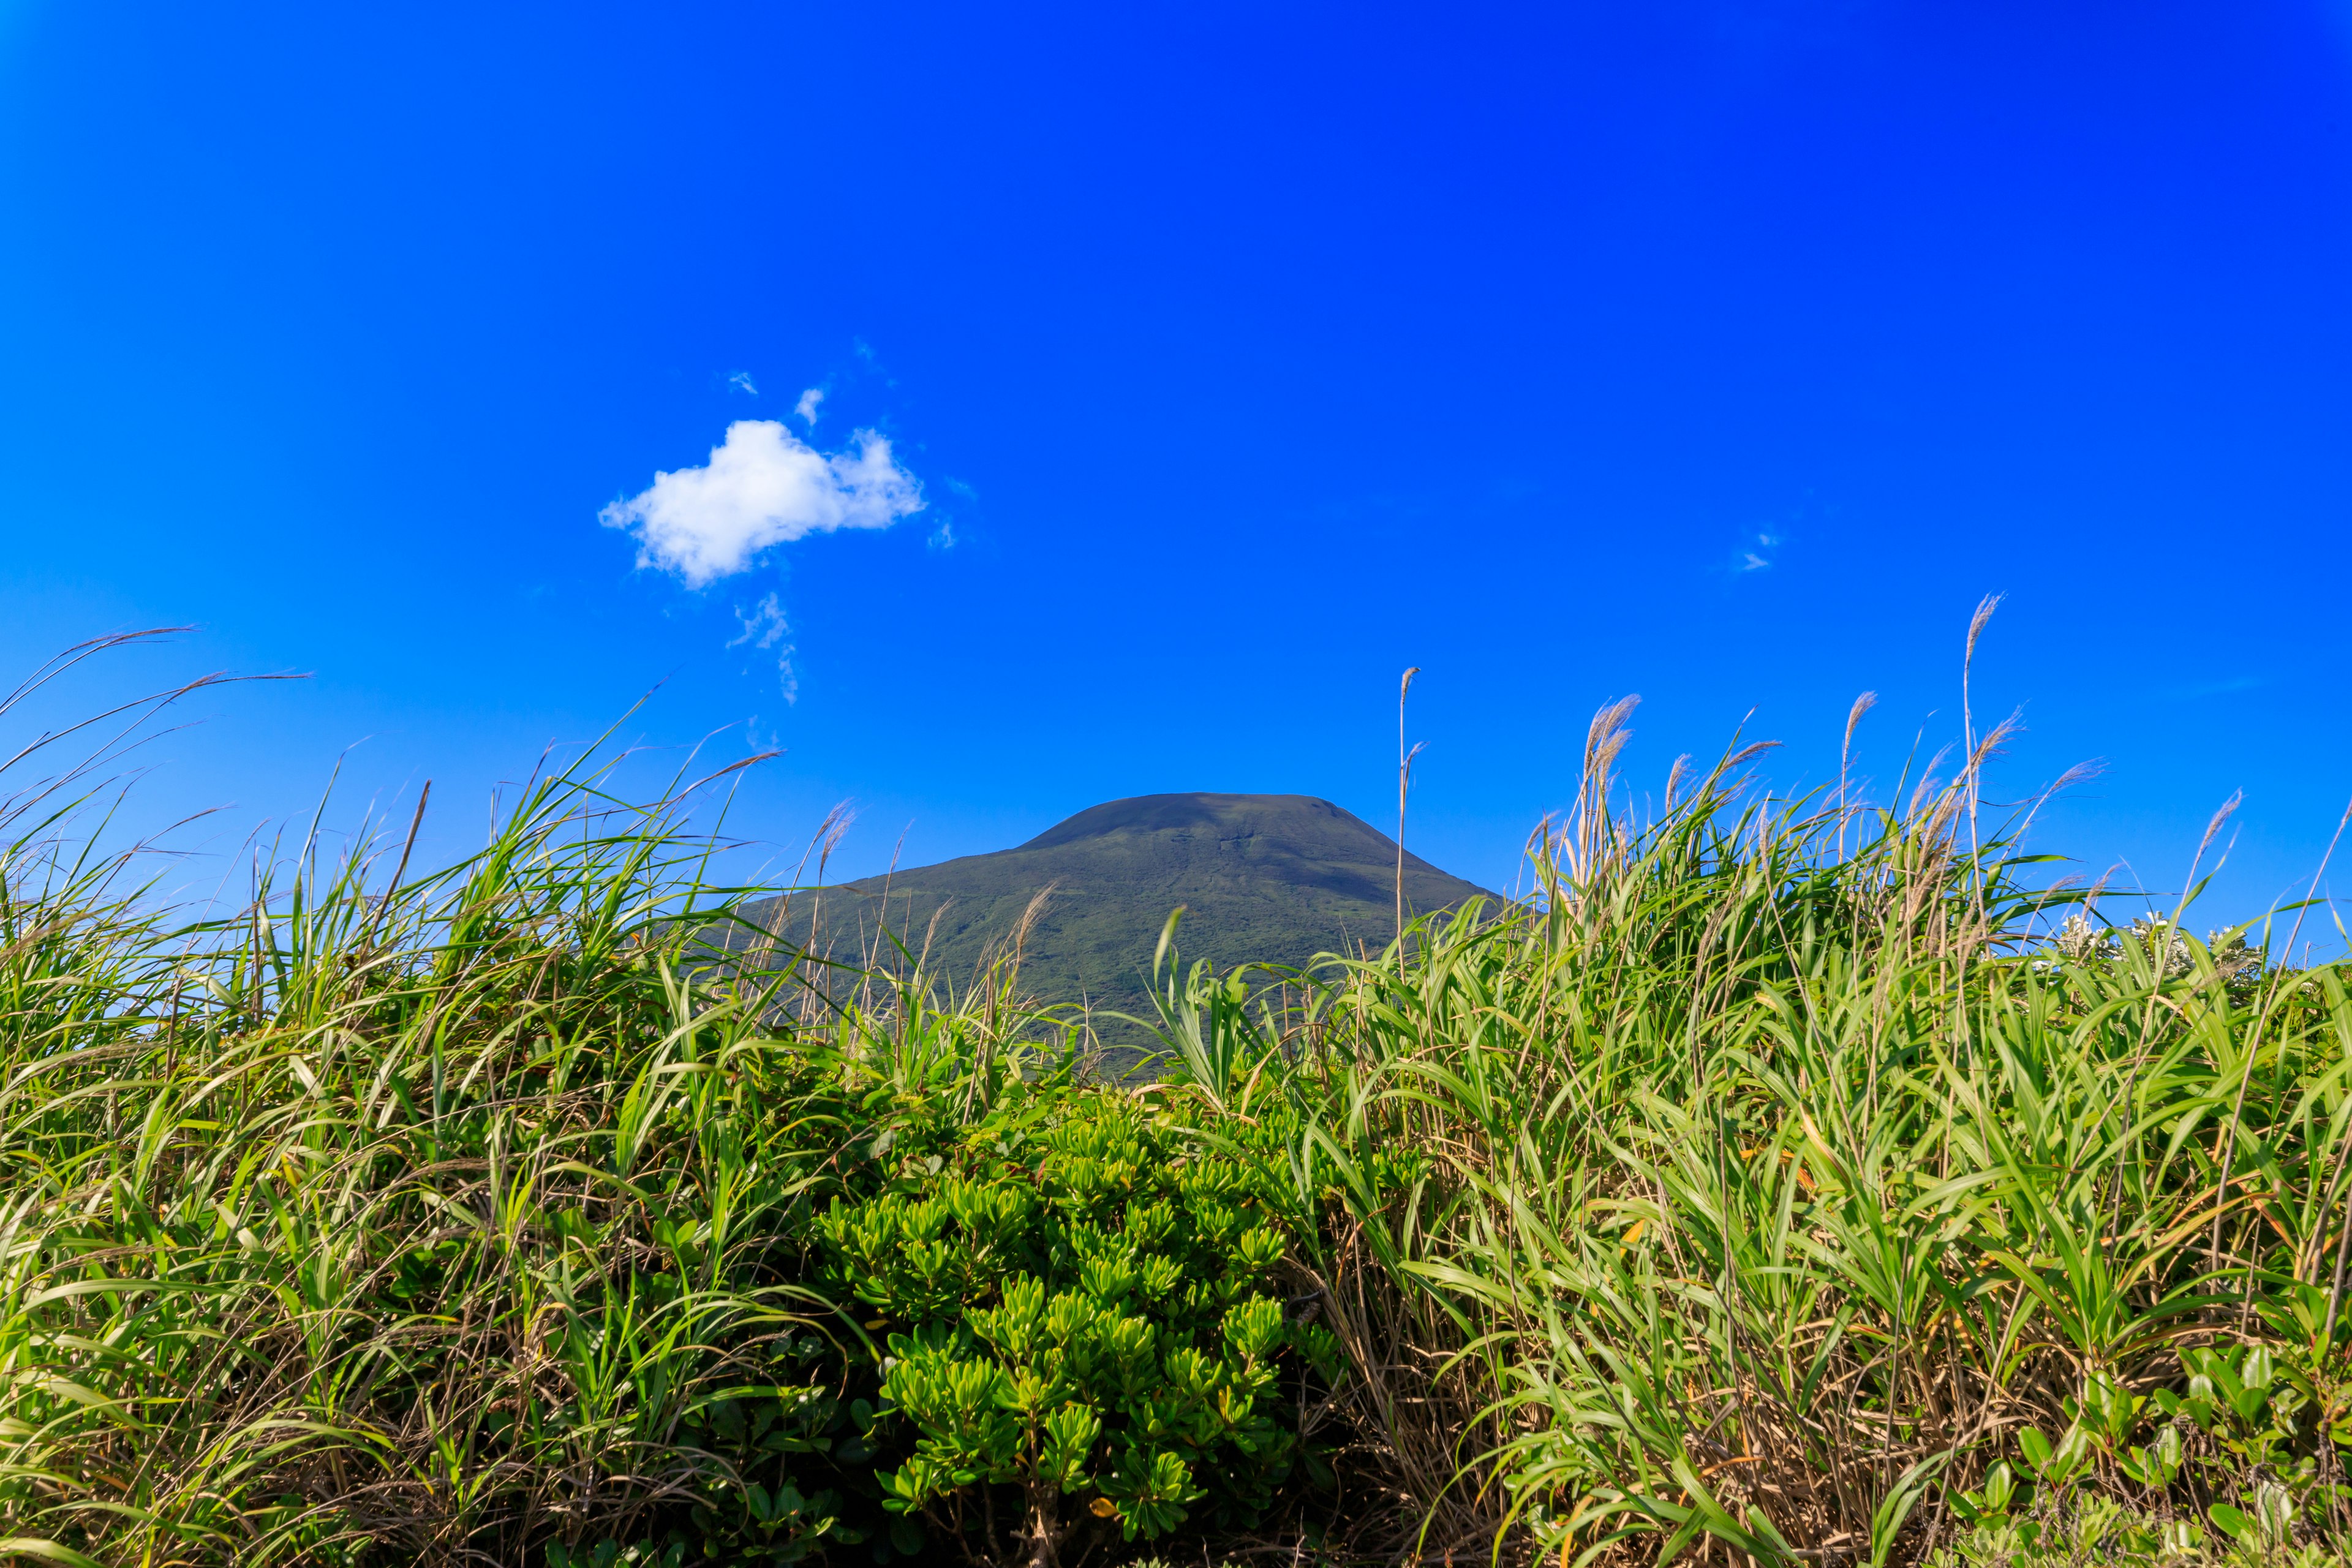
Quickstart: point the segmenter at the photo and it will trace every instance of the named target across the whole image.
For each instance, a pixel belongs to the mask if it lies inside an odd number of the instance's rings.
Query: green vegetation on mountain
[[[1225,967],[1248,963],[1302,968],[1322,953],[1377,953],[1394,937],[1396,849],[1394,840],[1332,803],[1308,796],[1190,793],[1112,801],[1077,814],[1022,846],[746,905],[744,918],[769,930],[780,942],[857,963],[898,961],[892,935],[920,957],[925,971],[955,984],[968,984],[1019,935],[1023,989],[1037,998],[1150,1017],[1149,966],[1169,913],[1181,906],[1183,952]],[[1402,881],[1408,917],[1497,898],[1407,853]]]

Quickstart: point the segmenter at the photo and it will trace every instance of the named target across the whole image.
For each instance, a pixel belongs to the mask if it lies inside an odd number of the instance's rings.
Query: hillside
[[[929,935],[929,970],[961,987],[1013,930],[1036,893],[1052,889],[1023,950],[1024,981],[1040,997],[1150,1016],[1146,987],[1153,950],[1170,910],[1186,907],[1179,942],[1184,958],[1302,965],[1322,952],[1381,948],[1392,936],[1395,842],[1333,803],[1308,796],[1189,793],[1140,796],[1090,807],[1020,846],[752,905],[745,912],[792,942],[847,960],[876,949],[886,928],[920,952]],[[1404,888],[1409,911],[1441,909],[1488,892],[1407,853]]]

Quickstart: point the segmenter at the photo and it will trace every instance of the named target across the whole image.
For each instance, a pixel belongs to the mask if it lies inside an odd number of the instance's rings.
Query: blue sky
[[[142,809],[228,805],[213,847],[309,807],[348,746],[338,823],[435,778],[436,846],[478,836],[489,786],[658,691],[628,731],[656,743],[786,748],[743,793],[734,826],[794,846],[839,799],[859,809],[843,869],[1001,847],[1105,797],[1185,788],[1311,792],[1382,821],[1391,800],[1396,675],[1417,664],[1415,848],[1503,886],[1533,819],[1570,796],[1584,721],[1602,700],[1637,691],[1636,779],[1731,735],[1779,738],[1781,784],[1826,777],[1853,695],[1877,689],[1861,758],[1880,779],[1956,732],[1961,636],[1980,595],[2007,594],[1978,661],[1978,707],[2026,723],[1998,782],[2020,793],[2093,757],[2106,772],[2043,818],[2042,847],[2175,886],[2213,808],[2246,792],[2210,918],[2254,912],[2310,875],[2352,788],[2342,588],[2352,457],[2352,11],[2323,4],[1905,5],[1773,0],[1511,7],[425,5],[380,9],[0,0],[0,471],[7,475],[0,652],[15,669],[94,631],[178,621],[202,629],[60,692],[65,706],[200,668],[310,671],[312,679],[212,695],[150,756]],[[709,459],[736,421],[775,422],[738,529],[647,551],[631,499]]]

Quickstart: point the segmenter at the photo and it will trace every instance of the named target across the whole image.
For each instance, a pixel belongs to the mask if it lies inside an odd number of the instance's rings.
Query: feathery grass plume
[[[1845,816],[1847,805],[1847,789],[1853,735],[1863,717],[1878,703],[1876,691],[1865,689],[1854,700],[1845,722],[1841,746],[1837,805],[1839,816],[1839,832],[1835,854],[1838,859],[1843,859]]]
[[[1412,762],[1423,747],[1416,742],[1408,751],[1405,741],[1405,705],[1412,680],[1420,672],[1420,667],[1410,667],[1402,674],[1398,701],[1398,821],[1395,868],[1395,938],[1402,942],[1405,929],[1403,883],[1406,805]]]
[[[1633,736],[1625,723],[1641,701],[1639,695],[1630,695],[1604,705],[1597,711],[1589,727],[1583,755],[1576,810],[1574,869],[1580,875],[1589,873],[1608,848],[1614,819],[1608,801],[1615,761]]]

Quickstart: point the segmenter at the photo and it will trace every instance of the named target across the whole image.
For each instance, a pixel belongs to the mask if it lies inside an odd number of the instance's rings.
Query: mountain
[[[776,931],[781,940],[848,960],[887,948],[878,933],[889,930],[919,953],[929,944],[928,970],[961,987],[1009,937],[1036,894],[1050,889],[1023,946],[1023,985],[1045,1001],[1090,1002],[1094,1007],[1150,1016],[1146,988],[1154,949],[1170,910],[1186,907],[1176,942],[1186,963],[1205,956],[1223,967],[1245,961],[1302,966],[1319,952],[1383,947],[1393,936],[1396,844],[1386,835],[1330,802],[1309,796],[1192,793],[1139,796],[1090,807],[1017,847],[749,905],[743,914]],[[1495,896],[1408,853],[1403,879],[1409,915]]]

